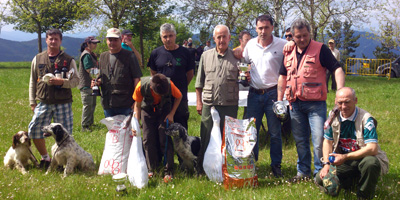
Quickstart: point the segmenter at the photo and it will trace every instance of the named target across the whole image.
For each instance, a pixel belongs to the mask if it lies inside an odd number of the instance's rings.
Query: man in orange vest
[[[335,74],[338,89],[344,86],[344,73],[340,65],[327,46],[319,42],[311,40],[310,27],[309,23],[303,19],[298,19],[292,23],[291,30],[295,44],[295,48],[289,52],[285,52],[284,62],[279,72],[278,87],[278,101],[282,101],[284,93],[286,98],[290,103],[290,111],[292,132],[295,140],[298,154],[297,171],[297,175],[291,179],[292,183],[304,179],[309,178],[311,173],[311,156],[309,138],[311,133],[314,150],[314,176],[322,167],[321,163],[323,135],[324,134],[323,125],[326,118],[326,112],[327,108],[326,103],[327,94],[326,81],[326,69]]]

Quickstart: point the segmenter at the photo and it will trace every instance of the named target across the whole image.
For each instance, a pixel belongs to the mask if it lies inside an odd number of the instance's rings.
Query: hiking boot
[[[39,167],[40,169],[44,169],[46,171],[50,165],[51,161],[41,160],[40,163]]]
[[[289,179],[288,182],[293,183],[298,183],[302,181],[309,181],[310,179],[310,177],[299,172],[297,172],[297,175]]]
[[[281,169],[281,165],[274,165],[276,166],[271,166],[272,171],[274,176],[276,177],[274,178],[278,178],[283,177],[283,175]]]

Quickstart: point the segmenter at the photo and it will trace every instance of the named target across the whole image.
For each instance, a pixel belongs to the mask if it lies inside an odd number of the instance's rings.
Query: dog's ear
[[[54,125],[52,132],[53,130],[53,132],[56,137],[56,141],[61,141],[64,137],[64,131],[62,126],[60,125],[56,125],[55,127]]]
[[[19,139],[20,141],[20,135],[19,134],[15,134],[13,137],[12,149],[13,148],[14,150],[17,146],[19,142],[20,143]]]
[[[179,130],[180,138],[182,138],[185,142],[187,139],[187,133],[184,127],[183,126],[179,126]]]

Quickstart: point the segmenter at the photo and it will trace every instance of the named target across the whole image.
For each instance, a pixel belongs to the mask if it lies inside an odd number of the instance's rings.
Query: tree
[[[361,44],[355,42],[360,38],[360,35],[354,36],[355,31],[351,29],[352,25],[351,22],[347,21],[346,20],[343,24],[343,34],[344,36],[342,49],[343,49],[341,56],[341,63],[346,63],[347,58],[353,58],[356,56],[352,53],[354,53],[356,48]]]
[[[399,56],[393,53],[395,52],[392,51],[397,44],[393,38],[394,32],[393,26],[389,21],[382,31],[383,33],[383,35],[379,36],[382,38],[380,46],[377,46],[373,52],[374,56],[378,59],[394,59],[398,57]]]
[[[38,52],[42,52],[41,38],[41,34],[47,30],[53,28],[59,29],[63,32],[73,29],[75,23],[79,20],[83,20],[89,17],[90,12],[88,12],[91,1],[89,0],[84,1],[78,0],[13,0],[9,2],[9,8],[12,15],[7,18],[7,22],[15,24],[14,30],[15,29],[31,33],[37,33],[38,37]]]
[[[126,15],[127,21],[122,22],[122,24],[125,28],[130,29],[135,36],[139,36],[139,40],[140,52],[142,52],[142,62],[141,64],[143,67],[145,58],[144,57],[144,39],[152,39],[148,37],[151,36],[154,31],[158,32],[160,26],[157,26],[157,22],[162,18],[168,16],[172,12],[173,6],[167,7],[164,11],[161,6],[165,4],[165,0],[137,0],[137,3],[133,10]]]
[[[298,10],[299,14],[310,23],[312,37],[315,41],[318,37],[318,33],[322,32],[328,24],[331,18],[335,16],[339,16],[344,18],[351,22],[359,21],[364,22],[369,19],[368,12],[374,8],[378,7],[377,3],[367,0],[350,0],[346,1],[336,0],[304,0],[302,1],[292,0]]]
[[[400,1],[396,0],[385,0],[383,4],[384,5],[382,9],[378,11],[376,16],[378,20],[379,24],[379,31],[373,30],[374,35],[372,36],[375,40],[387,42],[381,47],[386,46],[395,49],[399,51],[400,51],[400,14],[399,10],[400,6]],[[385,33],[388,31],[388,30],[390,24],[390,34]]]
[[[114,28],[119,28],[122,22],[126,20],[126,16],[130,13],[126,11],[129,11],[134,10],[136,5],[141,0],[117,0],[119,1],[113,0],[96,0],[96,2],[92,5],[96,5],[97,10],[98,12],[106,17]]]
[[[342,32],[342,22],[338,21],[340,20],[335,19],[330,25],[329,27],[330,31],[329,29],[327,33],[328,37],[328,41],[329,39],[333,39],[335,41],[335,45],[337,49],[341,49],[339,48],[343,45],[341,44]]]
[[[234,36],[244,30],[252,30],[255,26],[255,19],[260,13],[267,14],[268,6],[263,0],[183,0],[181,9],[182,11],[181,15],[186,19],[185,23],[189,24],[191,28],[212,33],[214,27],[219,24],[225,24],[230,30],[232,35]]]

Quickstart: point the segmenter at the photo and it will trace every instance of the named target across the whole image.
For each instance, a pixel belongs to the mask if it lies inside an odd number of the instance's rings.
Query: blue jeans
[[[104,112],[105,117],[112,117],[118,115],[129,115],[132,110],[131,108],[111,108],[109,109],[105,109]]]
[[[249,92],[247,103],[247,118],[255,117],[256,121],[257,137],[257,141],[253,151],[254,152],[256,161],[258,160],[259,148],[259,131],[262,121],[264,114],[266,115],[267,121],[268,130],[271,136],[270,141],[270,148],[271,166],[276,166],[281,164],[282,158],[282,148],[281,127],[281,123],[274,113],[272,108],[273,104],[277,99],[277,89],[274,89],[263,94],[258,94],[253,92]]]
[[[297,167],[297,171],[304,175],[311,175],[311,165],[310,136],[310,130],[311,132],[311,136],[314,149],[314,174],[316,174],[322,167],[320,160],[322,156],[323,133],[323,125],[326,119],[327,107],[325,101],[306,101],[296,100],[295,102],[291,103],[292,107],[290,111],[292,132],[295,140],[298,156]]]

